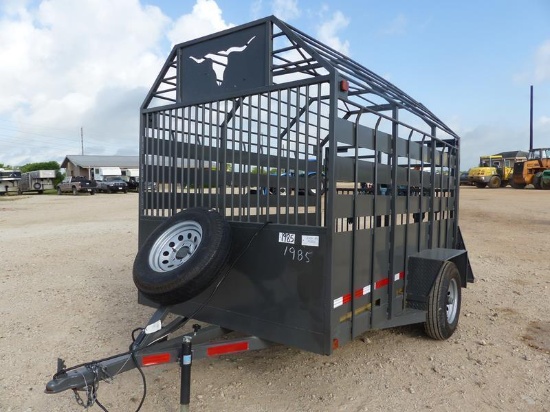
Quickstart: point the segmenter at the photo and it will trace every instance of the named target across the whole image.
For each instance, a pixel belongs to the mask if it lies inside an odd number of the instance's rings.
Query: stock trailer
[[[371,330],[423,323],[428,336],[441,341],[450,337],[457,327],[461,304],[461,290],[474,278],[459,227],[459,137],[429,110],[395,86],[358,63],[273,16],[174,46],[140,110],[140,147],[139,246],[132,271],[139,303],[156,309],[145,327],[137,328],[128,352],[68,368],[58,359],[58,371],[46,387],[47,394],[72,389],[81,406],[90,406],[97,402],[97,383],[132,369],[173,362],[181,365],[181,410],[189,410],[191,360],[264,348],[275,343],[325,355]],[[191,319],[208,324],[185,333],[181,330]]]

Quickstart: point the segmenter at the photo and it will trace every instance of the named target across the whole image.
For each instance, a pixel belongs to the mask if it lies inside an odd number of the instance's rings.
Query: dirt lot
[[[408,411],[425,410],[448,411],[550,411],[550,261],[548,252],[550,227],[549,192],[507,189],[490,190],[465,187],[461,192],[461,226],[477,281],[464,290],[459,330],[446,342],[429,340],[418,325],[369,333],[326,358],[283,346],[193,363],[191,411]],[[137,194],[65,196],[34,195],[0,198],[0,318],[0,411],[79,411],[71,391],[55,395],[44,395],[44,386],[56,369],[56,357],[63,356],[69,366],[127,350],[132,329],[146,322],[153,310],[138,305],[130,271],[137,248]],[[147,397],[142,411],[179,411],[179,367],[172,365],[147,369]],[[98,398],[111,411],[135,411],[144,390],[137,370],[100,385]]]

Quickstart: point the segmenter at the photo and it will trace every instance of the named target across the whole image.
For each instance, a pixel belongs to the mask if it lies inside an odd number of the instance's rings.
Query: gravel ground
[[[192,411],[421,411],[550,411],[550,261],[548,257],[550,211],[547,207],[549,191],[462,188],[460,204],[461,226],[476,279],[463,293],[462,312],[458,330],[447,342],[429,340],[418,325],[370,332],[326,357],[280,346],[259,351],[194,362],[192,374]],[[136,290],[131,278],[131,269],[137,249],[138,195],[132,194],[64,196],[32,195],[0,198],[0,320],[0,411],[80,411],[71,391],[55,395],[44,394],[44,386],[56,370],[56,358],[62,356],[69,366],[127,350],[131,330],[147,321],[153,310],[137,305]],[[146,369],[147,397],[142,411],[179,411],[179,368],[172,364]],[[143,392],[140,374],[134,370],[100,386],[98,397],[109,411],[135,411]]]

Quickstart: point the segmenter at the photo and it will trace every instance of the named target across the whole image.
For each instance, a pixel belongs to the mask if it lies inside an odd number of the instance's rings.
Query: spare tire
[[[153,301],[165,305],[170,305],[187,301],[205,290],[209,285],[213,283],[223,270],[229,254],[231,242],[231,235],[229,223],[217,212],[199,208],[190,208],[174,215],[154,230],[137,253],[133,267],[133,279],[138,289],[147,297]]]

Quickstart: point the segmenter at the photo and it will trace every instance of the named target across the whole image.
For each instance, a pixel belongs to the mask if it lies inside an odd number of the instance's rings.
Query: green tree
[[[60,164],[56,161],[51,161],[47,162],[29,163],[23,166],[21,166],[20,170],[22,173],[39,170],[54,170],[58,171],[60,168]]]

